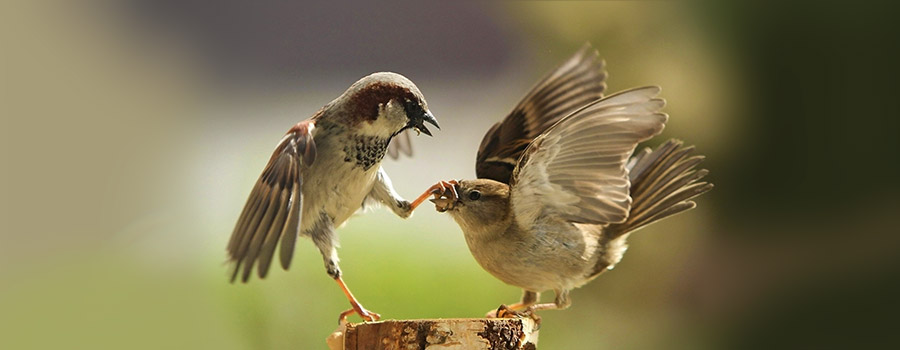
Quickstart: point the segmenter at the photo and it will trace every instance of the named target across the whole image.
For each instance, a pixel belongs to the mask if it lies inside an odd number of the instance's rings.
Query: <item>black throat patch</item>
[[[345,158],[344,159],[345,162],[355,162],[356,165],[362,167],[366,170],[379,163],[383,158],[390,140],[391,139],[381,138],[373,136],[366,136],[352,135],[344,147]]]

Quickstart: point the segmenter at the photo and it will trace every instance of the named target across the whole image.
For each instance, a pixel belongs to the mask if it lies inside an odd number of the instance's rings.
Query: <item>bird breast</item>
[[[369,137],[348,134],[343,136],[338,134],[324,135],[319,134],[316,138],[318,153],[317,161],[305,171],[303,187],[304,199],[301,230],[311,227],[314,223],[311,219],[320,217],[322,211],[332,219],[335,227],[339,226],[357,211],[372,188],[387,145],[387,141],[376,140]]]

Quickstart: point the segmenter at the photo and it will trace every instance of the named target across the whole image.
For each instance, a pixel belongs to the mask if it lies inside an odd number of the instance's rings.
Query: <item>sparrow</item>
[[[251,192],[236,224],[227,247],[228,259],[233,265],[232,282],[239,278],[246,283],[255,269],[261,279],[266,276],[278,245],[280,264],[286,270],[290,267],[297,236],[310,238],[322,255],[327,274],[336,281],[351,304],[351,309],[340,313],[340,321],[345,321],[348,314],[357,313],[366,321],[378,320],[381,316],[365,309],[353,295],[343,280],[337,252],[338,238],[335,230],[363,206],[379,203],[388,207],[401,218],[408,218],[412,212],[411,204],[398,195],[380,163],[386,153],[396,156],[402,153],[410,154],[408,129],[432,136],[425,123],[439,127],[422,94],[415,84],[401,74],[381,72],[366,76],[351,85],[345,92],[323,107],[310,118],[291,127],[279,142]]]
[[[632,156],[638,144],[660,134],[669,117],[660,111],[666,103],[657,96],[661,89],[653,86],[632,89],[603,97],[606,75],[603,62],[588,44],[534,86],[506,118],[492,127],[483,138],[477,153],[475,180],[440,181],[418,198],[432,195],[437,211],[448,213],[460,227],[472,255],[485,270],[503,282],[524,289],[521,301],[489,312],[487,316],[532,315],[539,310],[568,308],[570,291],[587,283],[619,263],[627,247],[626,238],[633,232],[653,222],[695,207],[691,199],[711,189],[713,184],[699,182],[709,171],[693,169],[704,159],[678,141],[670,140],[655,150],[645,149]],[[555,291],[554,303],[538,303],[541,291]]]

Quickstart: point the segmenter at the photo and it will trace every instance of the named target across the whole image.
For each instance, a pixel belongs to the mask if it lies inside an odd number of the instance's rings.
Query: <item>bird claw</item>
[[[428,189],[411,204],[412,211],[413,210],[432,194],[435,197],[430,200],[436,204],[436,209],[441,212],[452,209],[459,197],[457,190],[459,184],[457,180],[451,180],[447,181],[440,181]]]
[[[532,307],[528,307],[521,311],[515,310],[504,304],[499,306],[496,310],[492,310],[488,312],[485,316],[487,318],[530,318],[535,321],[535,323],[539,328],[541,321],[541,317],[537,315]]]
[[[527,315],[523,312],[521,312],[511,309],[508,305],[502,304],[495,310],[489,311],[486,315],[487,318],[511,318],[524,317]]]
[[[453,209],[458,200],[459,196],[457,190],[458,182],[454,179],[449,181],[441,181],[433,186],[433,188],[437,188],[431,192],[435,197],[429,200],[436,205],[434,206],[438,212],[444,212],[448,210]]]
[[[339,324],[344,324],[348,322],[347,319],[348,316],[355,313],[359,315],[364,321],[369,322],[377,321],[381,319],[381,315],[367,310],[360,305],[354,305],[354,307],[345,311],[340,314],[339,319]]]

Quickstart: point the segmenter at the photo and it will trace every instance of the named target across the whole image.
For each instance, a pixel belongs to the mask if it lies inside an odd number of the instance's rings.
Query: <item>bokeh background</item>
[[[0,348],[145,349],[321,349],[347,302],[323,270],[318,252],[309,241],[299,240],[293,269],[245,285],[228,283],[224,246],[248,193],[278,139],[290,125],[311,115],[361,76],[384,69],[403,73],[418,84],[443,127],[433,138],[416,137],[414,158],[384,163],[401,195],[411,198],[439,179],[474,177],[474,153],[485,129],[502,118],[537,79],[588,41],[607,61],[610,92],[647,84],[662,85],[671,118],[664,135],[648,143],[654,146],[673,136],[688,141],[705,154],[716,190],[699,199],[699,208],[634,234],[629,252],[615,270],[572,293],[572,309],[545,313],[539,344],[542,349],[671,348],[847,348],[896,346],[900,208],[898,118],[898,11],[877,4],[758,4],[679,2],[600,3],[526,2],[451,2],[332,3],[132,0],[126,1],[15,1],[2,4],[2,161],[0,165]],[[473,260],[455,223],[425,206],[406,222],[381,209],[357,217],[340,230],[345,279],[365,305],[389,318],[477,317],[498,304],[517,301],[521,292],[490,277]]]

